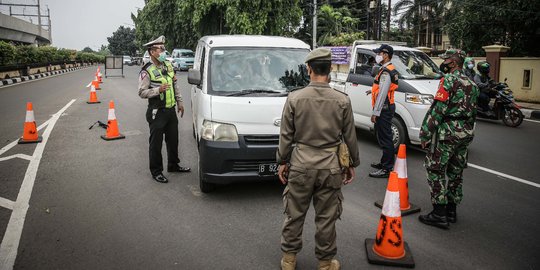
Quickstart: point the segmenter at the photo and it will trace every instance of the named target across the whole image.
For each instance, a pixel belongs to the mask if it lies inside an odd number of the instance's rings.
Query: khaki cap
[[[313,60],[324,60],[331,61],[331,52],[329,49],[323,48],[317,48],[309,53],[306,58],[305,61],[306,63]]]
[[[165,38],[163,35],[159,37],[158,38],[143,45],[144,46],[148,48],[153,46],[154,45],[163,45],[165,42]]]

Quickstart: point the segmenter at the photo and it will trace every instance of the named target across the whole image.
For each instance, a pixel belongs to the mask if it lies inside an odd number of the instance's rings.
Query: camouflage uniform
[[[479,91],[477,86],[460,70],[447,74],[441,80],[434,102],[424,118],[420,133],[421,142],[430,142],[424,165],[427,170],[427,176],[431,191],[431,203],[445,205],[449,203],[459,204],[463,197],[462,188],[462,173],[467,164],[467,149],[473,138],[476,113],[476,108]],[[445,179],[445,174],[449,178],[447,183]]]

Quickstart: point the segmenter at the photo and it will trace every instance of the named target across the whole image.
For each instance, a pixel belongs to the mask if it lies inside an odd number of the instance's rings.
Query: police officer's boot
[[[447,211],[446,215],[448,222],[452,223],[456,223],[457,221],[457,215],[456,211],[457,205],[454,203],[448,203],[446,207],[446,211]]]
[[[442,204],[433,204],[434,210],[429,213],[430,214],[424,215],[420,215],[419,218],[420,222],[424,223],[425,224],[437,227],[444,229],[449,229],[449,224],[447,218],[446,206]]]
[[[292,253],[283,253],[283,256],[281,260],[281,269],[284,270],[295,270],[296,268],[296,254]]]
[[[330,259],[332,260],[319,260],[318,269],[319,270],[338,270],[340,269],[340,265],[339,261],[335,259]]]

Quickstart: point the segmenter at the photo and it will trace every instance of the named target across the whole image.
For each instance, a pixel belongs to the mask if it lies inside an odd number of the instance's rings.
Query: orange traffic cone
[[[365,247],[369,263],[393,266],[400,266],[413,268],[415,266],[412,254],[409,249],[408,245],[404,240],[402,230],[402,223],[400,207],[399,190],[399,186],[398,177],[396,172],[391,172],[389,179],[383,206],[375,239],[365,239]]]
[[[118,129],[118,125],[115,114],[114,102],[111,100],[109,105],[107,129],[106,131],[106,135],[102,135],[101,138],[108,141],[111,140],[124,139],[125,137],[124,135],[120,134]]]
[[[38,133],[35,121],[33,109],[33,106],[31,102],[27,102],[26,116],[25,119],[23,135],[19,140],[18,143],[21,144],[34,143],[38,143],[42,141],[42,137],[38,135]]]
[[[415,213],[420,212],[421,208],[409,202],[409,198],[408,179],[407,172],[406,149],[406,144],[400,144],[398,153],[394,168],[394,172],[397,172],[399,185],[400,199],[400,205],[401,215],[404,216]],[[378,201],[374,203],[377,207],[382,208],[382,201]]]
[[[96,75],[94,79],[91,83],[95,88],[97,90],[101,90],[100,85],[99,87],[99,82],[97,77]]]
[[[97,77],[99,83],[103,83],[102,79],[102,75],[100,71],[100,67],[98,66],[96,73],[96,77]]]
[[[100,103],[102,102],[98,101],[96,91],[94,85],[89,86],[91,87],[89,101],[86,102],[89,104],[93,104]]]

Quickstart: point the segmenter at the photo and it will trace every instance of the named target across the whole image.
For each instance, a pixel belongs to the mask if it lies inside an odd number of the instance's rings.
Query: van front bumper
[[[240,135],[238,142],[223,142],[209,141],[201,139],[199,145],[199,162],[200,172],[205,182],[220,184],[227,184],[235,182],[266,180],[278,180],[277,175],[261,175],[259,172],[260,165],[269,164],[276,164],[276,154],[279,137],[276,135],[248,135],[244,136]]]

